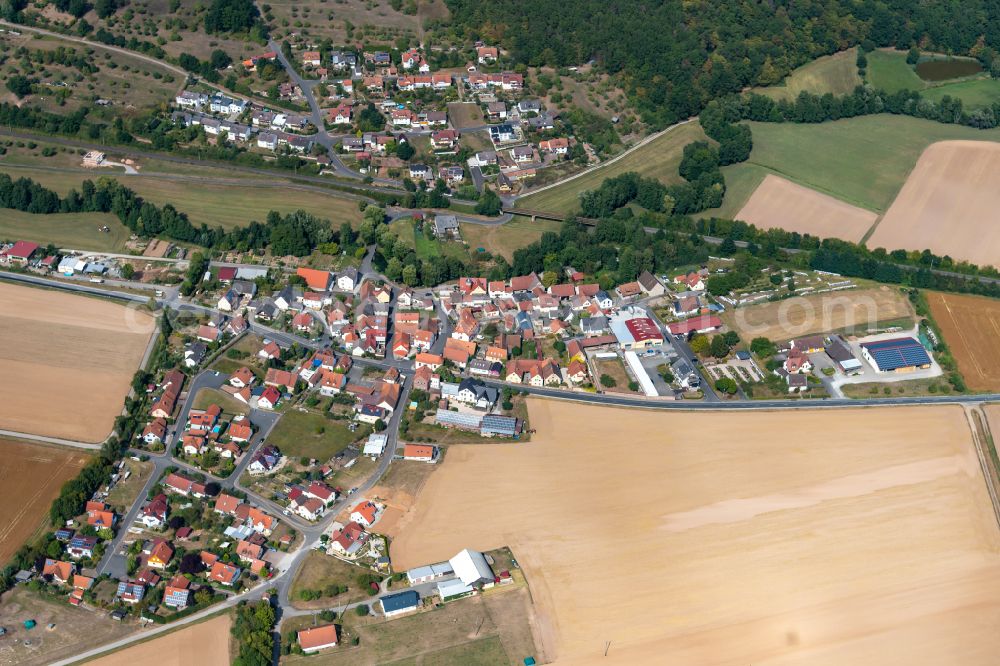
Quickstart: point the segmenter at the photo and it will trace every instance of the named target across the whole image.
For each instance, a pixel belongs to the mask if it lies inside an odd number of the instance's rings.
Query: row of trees
[[[256,222],[226,231],[220,227],[210,228],[203,224],[199,227],[194,226],[185,214],[178,211],[170,204],[159,207],[146,201],[114,178],[101,178],[96,182],[84,180],[80,191],[72,190],[64,198],[28,178],[11,179],[7,174],[0,174],[0,207],[38,214],[89,212],[106,212],[114,214],[133,232],[143,237],[158,236],[198,244],[212,249],[245,251],[270,249],[274,255],[306,256],[320,245],[344,240],[333,229],[330,221],[302,211],[284,214],[271,210],[264,223]]]
[[[945,95],[937,102],[924,98],[919,91],[905,90],[889,93],[867,86],[858,86],[851,94],[836,96],[828,93],[821,96],[803,91],[793,100],[776,100],[756,93],[722,98],[716,104],[725,118],[771,122],[818,123],[832,120],[884,113],[910,116],[950,124],[958,124],[980,129],[988,129],[1000,125],[1000,102],[970,111],[965,110],[961,99]]]

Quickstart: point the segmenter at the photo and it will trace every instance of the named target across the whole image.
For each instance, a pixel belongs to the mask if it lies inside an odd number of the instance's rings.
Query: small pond
[[[921,79],[929,81],[941,81],[974,75],[982,71],[980,63],[974,60],[957,60],[935,59],[919,62],[916,66],[916,72]]]

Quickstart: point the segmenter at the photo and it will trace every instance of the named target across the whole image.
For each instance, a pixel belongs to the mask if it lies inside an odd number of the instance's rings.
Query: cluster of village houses
[[[264,579],[270,574],[272,546],[289,547],[293,539],[288,535],[272,538],[279,522],[273,516],[235,496],[222,493],[211,499],[205,484],[178,472],[166,474],[160,482],[161,491],[143,505],[133,525],[125,527],[136,535],[140,546],[132,551],[136,559],[135,570],[117,583],[114,599],[131,606],[148,599],[150,591],[162,584],[161,606],[169,610],[180,610],[196,603],[195,596],[199,589],[237,590],[248,575],[253,579]],[[77,535],[68,527],[56,531],[56,539],[65,543],[66,559],[46,558],[39,573],[46,580],[69,589],[69,602],[77,606],[83,601],[85,592],[94,586],[95,579],[80,573],[80,560],[96,560],[98,537]],[[218,515],[228,524],[218,534],[208,529],[195,531],[189,526],[177,526],[170,521],[172,501],[185,506],[194,505]],[[86,504],[86,524],[100,530],[118,529],[118,518],[110,507],[102,501],[92,500]],[[185,555],[183,569],[178,551],[182,548]],[[20,578],[29,579],[32,572],[21,572]]]
[[[469,63],[464,74],[432,73],[421,49],[411,49],[400,54],[397,62],[388,51],[356,52],[340,50],[323,55],[318,51],[302,51],[300,60],[306,75],[321,80],[334,88],[329,100],[334,105],[323,110],[326,125],[349,132],[356,119],[358,103],[374,103],[386,119],[385,131],[341,137],[340,148],[357,159],[361,170],[404,167],[403,162],[388,153],[388,148],[413,139],[415,134],[428,133],[430,149],[439,163],[436,169],[418,162],[408,165],[409,178],[419,181],[442,178],[452,187],[462,183],[468,171],[460,164],[448,162],[448,156],[458,153],[461,130],[450,127],[446,104],[413,99],[407,94],[424,90],[440,94],[453,90],[456,80],[481,107],[488,126],[473,129],[487,132],[495,150],[481,151],[468,159],[467,167],[496,180],[499,191],[511,191],[517,182],[535,176],[538,170],[566,158],[576,140],[571,137],[550,136],[531,145],[524,137],[527,130],[543,132],[554,130],[557,112],[546,110],[539,99],[521,99],[525,79],[520,73],[479,71],[479,67],[493,67],[501,57],[498,48],[477,43],[475,61]],[[241,100],[221,93],[210,94],[186,89],[176,96],[173,118],[178,124],[201,126],[207,134],[268,151],[289,151],[307,155],[311,151],[314,128],[306,116]],[[279,86],[280,98],[302,102],[302,91],[290,82]],[[278,55],[270,51],[248,59],[242,65],[251,72],[263,61],[274,60]],[[317,159],[325,164],[329,159],[322,155]]]

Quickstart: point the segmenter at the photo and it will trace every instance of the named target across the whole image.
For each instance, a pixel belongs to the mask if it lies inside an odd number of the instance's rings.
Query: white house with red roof
[[[361,525],[366,528],[370,528],[379,518],[382,512],[382,506],[370,501],[363,501],[354,507],[350,515],[350,520]]]
[[[40,246],[36,243],[24,241],[17,241],[10,247],[0,252],[0,263],[7,264],[11,264],[26,265]]]

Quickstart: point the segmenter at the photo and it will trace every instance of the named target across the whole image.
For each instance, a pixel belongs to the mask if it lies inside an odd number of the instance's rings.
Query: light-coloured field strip
[[[5,563],[35,531],[39,524],[47,517],[49,507],[64,482],[78,475],[88,458],[86,454],[78,451],[0,438],[0,502],[9,508],[8,514],[0,527],[0,566]]]
[[[548,654],[559,664],[776,665],[993,665],[1000,648],[1000,535],[963,411],[958,406],[717,414],[652,412],[533,400],[528,405],[535,436],[526,444],[453,446],[393,535],[392,558],[398,569],[444,560],[465,546],[482,550],[509,544],[524,570],[540,614]]]
[[[1000,390],[1000,300],[970,295],[927,292],[927,298],[933,316],[969,388],[973,390]]]
[[[996,215],[1000,207],[1000,144],[983,141],[943,141],[931,145],[923,153],[899,194],[867,242],[870,248],[902,249],[921,251],[927,249],[940,256],[947,255],[957,260],[964,260],[980,265],[1000,266],[1000,218]]]
[[[877,218],[877,214],[851,205],[769,173],[737,215],[736,219],[752,224],[761,229],[779,228],[787,231],[813,235],[822,238],[837,238],[853,242],[859,242]]]
[[[154,320],[147,312],[102,300],[53,291],[0,283],[0,387],[0,428],[14,431],[89,442],[101,441],[110,433],[154,327]]]
[[[231,618],[226,614],[111,654],[88,663],[94,666],[222,666],[230,663],[228,646],[230,634]]]
[[[723,315],[723,322],[746,339],[762,336],[772,340],[785,340],[809,334],[842,330],[851,330],[862,335],[877,324],[912,317],[912,309],[907,299],[895,287],[881,286],[876,288],[823,293],[797,297],[732,309]]]

